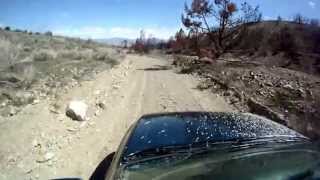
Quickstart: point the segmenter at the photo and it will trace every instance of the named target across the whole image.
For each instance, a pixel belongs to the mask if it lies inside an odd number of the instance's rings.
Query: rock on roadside
[[[72,119],[74,120],[81,121],[85,121],[86,119],[86,114],[88,109],[88,105],[81,101],[71,101],[68,105],[66,109],[66,115]]]
[[[49,161],[55,157],[53,156],[55,156],[53,152],[49,152],[47,153],[43,156],[38,159],[37,160],[38,163],[44,163]]]

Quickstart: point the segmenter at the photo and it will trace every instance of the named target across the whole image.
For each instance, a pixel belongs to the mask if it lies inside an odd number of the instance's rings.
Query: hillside
[[[29,34],[22,32],[13,32],[0,30],[0,116],[11,116],[19,112],[22,107],[28,104],[37,103],[40,99],[54,97],[59,95],[69,88],[74,86],[80,82],[86,80],[93,78],[95,74],[103,70],[108,69],[118,63],[122,56],[119,51],[105,45],[96,43],[91,41],[39,34]]]
[[[254,61],[260,62],[265,65],[272,66],[277,66],[291,69],[308,73],[320,75],[320,27],[314,26],[307,24],[299,24],[292,22],[280,21],[282,22],[274,21],[262,21],[264,22],[249,24],[246,31],[240,36],[231,49],[236,52],[238,51],[241,55],[247,55]]]
[[[228,99],[228,102],[234,106],[240,111],[245,112],[250,112],[264,116],[296,130],[313,139],[319,139],[320,135],[319,131],[320,127],[320,63],[320,28],[309,25],[298,24],[290,22],[284,22],[268,21],[257,23],[249,24],[245,32],[233,40],[235,40],[231,47],[223,54],[219,58],[208,60],[208,57],[202,57],[179,55],[174,55],[174,65],[178,66],[182,73],[195,73],[206,79],[198,88],[201,89],[209,89],[215,93],[219,93]],[[203,40],[202,42],[203,48],[208,48]]]

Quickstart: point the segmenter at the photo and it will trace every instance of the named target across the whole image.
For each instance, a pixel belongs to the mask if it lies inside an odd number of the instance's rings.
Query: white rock
[[[86,126],[87,124],[87,122],[82,122],[79,127],[80,128],[82,128]]]
[[[41,101],[39,99],[34,99],[32,104],[37,104]]]
[[[39,144],[37,140],[35,138],[32,142],[32,146],[35,147],[37,147]]]
[[[45,157],[46,160],[50,160],[55,156],[54,153],[50,152],[49,152],[47,153],[46,153],[44,157]]]
[[[121,87],[118,85],[113,85],[113,89],[119,89]]]
[[[287,84],[283,86],[284,88],[292,90],[293,89],[294,89],[292,85],[291,84]]]
[[[97,116],[101,115],[100,114],[100,111],[98,110],[97,110],[94,115]]]
[[[101,93],[101,91],[100,90],[96,90],[94,93],[94,95],[100,95]]]
[[[55,156],[53,152],[47,152],[44,156],[37,159],[37,162],[40,163],[44,163],[49,161],[55,157],[53,156]]]
[[[82,121],[86,120],[86,114],[88,109],[88,105],[81,101],[71,101],[68,105],[66,109],[66,115],[72,119],[75,120]]]
[[[10,116],[14,116],[17,112],[17,110],[15,108],[11,107],[10,106],[9,114]]]

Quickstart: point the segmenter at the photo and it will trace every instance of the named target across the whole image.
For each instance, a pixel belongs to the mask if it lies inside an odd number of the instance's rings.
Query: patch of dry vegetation
[[[97,73],[118,64],[124,56],[121,52],[107,46],[90,41],[54,36],[50,33],[40,34],[35,35],[22,32],[13,32],[6,30],[0,30],[0,115],[6,116],[13,115],[23,106],[37,101],[42,98],[53,97],[68,90],[68,88],[75,86],[82,80],[89,80]]]

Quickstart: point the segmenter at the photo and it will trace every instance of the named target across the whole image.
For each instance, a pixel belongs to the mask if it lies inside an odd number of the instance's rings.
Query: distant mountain
[[[134,39],[122,38],[108,38],[106,39],[95,39],[94,41],[101,43],[107,44],[110,45],[118,46],[122,46],[124,41],[126,40],[128,41],[128,45],[130,45],[134,43],[135,41]]]
[[[128,43],[128,47],[129,46],[135,43],[136,39],[121,38],[117,37],[115,38],[99,39],[94,39],[94,41],[105,44],[116,46],[123,46],[124,39],[125,41],[126,39]],[[166,41],[161,39],[155,38],[154,37],[154,41],[155,43],[159,43],[163,41]]]

